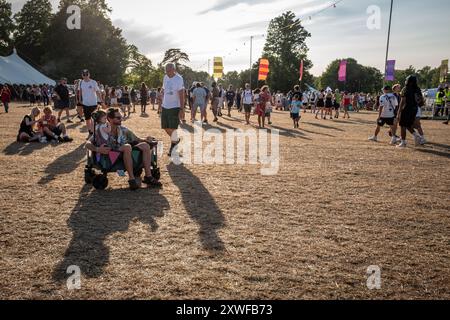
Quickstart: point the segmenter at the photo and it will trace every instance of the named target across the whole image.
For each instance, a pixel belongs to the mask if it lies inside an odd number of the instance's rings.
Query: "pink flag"
[[[347,62],[346,60],[342,60],[340,64],[339,71],[339,75],[338,73],[339,79],[337,79],[341,82],[345,82],[346,80],[346,76]]]
[[[304,64],[304,60],[301,60],[300,71],[300,80],[301,82],[303,78]]]
[[[385,80],[388,81],[394,81],[395,79],[395,68],[396,60],[388,60],[386,64]]]
[[[119,158],[120,154],[119,152],[110,151],[109,154],[109,159],[111,160],[111,164],[114,165],[118,158]]]

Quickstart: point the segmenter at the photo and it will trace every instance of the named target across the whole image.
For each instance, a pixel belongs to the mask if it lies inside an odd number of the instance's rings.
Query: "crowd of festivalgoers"
[[[68,123],[72,123],[76,116],[79,122],[85,122],[89,133],[87,139],[87,148],[99,154],[106,154],[113,150],[129,155],[132,147],[139,146],[144,154],[144,163],[148,167],[149,148],[144,139],[138,138],[132,131],[122,125],[122,121],[136,112],[136,105],[140,106],[141,116],[145,116],[149,103],[161,119],[161,127],[171,139],[170,156],[180,141],[177,134],[177,130],[180,124],[185,124],[186,105],[190,110],[191,123],[208,124],[208,110],[212,113],[214,123],[226,114],[230,118],[235,111],[242,113],[246,125],[250,125],[252,116],[257,118],[259,129],[272,124],[271,114],[274,110],[283,111],[290,115],[294,128],[299,129],[302,114],[310,111],[316,119],[329,120],[338,119],[342,113],[344,119],[350,119],[350,111],[358,113],[361,109],[376,110],[378,114],[375,133],[369,140],[378,142],[378,136],[382,127],[387,124],[390,130],[391,144],[402,148],[406,147],[406,135],[409,131],[414,137],[416,145],[422,145],[426,142],[420,121],[425,100],[414,76],[408,77],[403,89],[399,83],[393,87],[385,86],[382,93],[376,97],[368,94],[344,92],[330,89],[302,92],[298,84],[286,94],[279,92],[272,94],[268,85],[253,90],[248,83],[242,88],[236,89],[231,86],[225,89],[222,84],[213,82],[210,87],[201,82],[196,82],[187,89],[182,77],[177,73],[174,64],[167,64],[162,88],[149,89],[144,82],[138,89],[126,86],[109,87],[91,79],[89,70],[83,70],[82,79],[75,81],[74,86],[69,86],[63,77],[56,86],[39,85],[27,86],[1,86],[0,98],[7,113],[11,99],[28,99],[31,107],[31,113],[23,117],[17,138],[18,142],[71,142],[66,126],[61,120],[64,112]],[[146,170],[145,183],[158,186],[159,182],[152,178],[150,170]],[[449,91],[447,87],[439,90],[438,94],[442,93],[442,105],[448,102]],[[133,171],[128,167],[130,188],[135,189],[138,185],[133,176]],[[69,109],[76,109],[76,113],[72,118]],[[396,133],[400,126],[400,137]],[[198,121],[198,110],[201,116]]]
[[[92,115],[95,111],[108,109],[119,110],[124,119],[129,118],[136,110],[136,105],[140,106],[141,117],[145,115],[149,104],[161,118],[162,127],[172,139],[179,124],[186,123],[185,112],[179,112],[188,106],[192,123],[196,122],[199,110],[201,124],[208,124],[208,105],[213,117],[213,122],[218,122],[225,112],[229,118],[233,110],[243,113],[245,124],[250,125],[251,116],[257,117],[258,128],[265,128],[266,124],[272,125],[272,110],[289,112],[294,128],[299,129],[302,114],[310,111],[316,119],[329,120],[337,119],[343,114],[344,119],[350,119],[350,111],[358,112],[362,109],[377,111],[379,115],[375,133],[369,140],[378,142],[378,135],[382,127],[387,124],[390,128],[391,144],[395,145],[400,142],[399,147],[406,147],[406,131],[414,135],[416,144],[426,144],[420,120],[422,116],[421,110],[425,103],[422,93],[418,86],[416,77],[410,75],[404,89],[398,84],[393,87],[385,86],[379,96],[361,93],[352,93],[328,88],[323,90],[311,90],[303,93],[298,85],[286,94],[278,92],[272,94],[268,86],[252,89],[248,83],[242,88],[237,89],[232,86],[224,88],[222,84],[213,82],[210,87],[201,82],[195,82],[191,87],[186,88],[182,78],[175,70],[173,65],[169,63],[163,87],[155,89],[148,88],[144,82],[138,89],[127,86],[109,87],[91,79],[88,69],[82,72],[82,79],[76,81],[70,87],[64,77],[56,86],[40,85],[23,86],[11,85],[0,86],[0,99],[7,113],[9,109],[9,102],[14,99],[30,101],[31,113],[23,118],[17,140],[24,142],[38,141],[43,142],[68,142],[72,141],[61,118],[65,112],[67,124],[73,122],[69,109],[76,109],[75,117],[81,122],[86,122],[89,133],[87,140],[91,138],[96,128]],[[449,99],[449,89],[443,87],[438,90],[436,114],[444,114],[445,104]],[[178,142],[177,136],[172,140],[171,151]],[[397,136],[397,130],[400,125],[401,137]],[[175,105],[170,107],[164,106],[168,103]],[[53,101],[53,108],[49,106]]]

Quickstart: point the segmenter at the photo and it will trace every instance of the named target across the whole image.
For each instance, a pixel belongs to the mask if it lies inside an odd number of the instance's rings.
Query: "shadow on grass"
[[[325,129],[329,129],[341,132],[345,132],[342,129],[326,125],[320,123],[308,122],[303,122],[306,124],[317,127]],[[330,123],[333,123],[333,120],[329,120]]]
[[[279,134],[282,136],[295,138],[299,138],[307,140],[312,140],[312,139],[306,136],[303,132],[308,132],[302,128],[294,130],[295,129],[289,129],[281,127],[275,125],[271,125],[268,130],[273,129],[279,130]]]
[[[44,144],[36,142],[32,143],[24,143],[14,142],[9,145],[3,150],[3,154],[10,156],[16,155],[23,156],[27,156],[38,150],[40,150],[48,146],[48,144]]]
[[[84,144],[82,144],[70,152],[65,154],[49,164],[45,170],[45,176],[41,178],[38,184],[46,184],[51,181],[55,179],[59,175],[68,174],[72,172],[77,169],[82,160],[86,156],[86,152],[84,148]]]
[[[182,165],[176,165],[172,163],[166,167],[173,182],[179,189],[181,193],[183,203],[188,214],[199,226],[199,235],[200,241],[204,249],[212,252],[217,251],[221,252],[225,250],[225,246],[222,240],[216,232],[225,225],[225,219],[221,210],[216,203],[213,197],[198,177],[197,177],[188,169]]]
[[[106,238],[118,232],[127,232],[130,222],[137,220],[149,226],[151,232],[155,232],[158,228],[155,218],[164,217],[164,212],[170,208],[168,201],[157,189],[142,189],[132,192],[127,189],[99,191],[91,190],[91,186],[85,185],[79,195],[79,199],[68,220],[68,225],[73,232],[73,236],[61,262],[54,268],[53,279],[58,282],[65,281],[68,276],[66,272],[68,267],[74,265],[79,267],[82,274],[89,278],[98,278],[103,274],[104,268],[109,262],[109,249],[105,242]]]

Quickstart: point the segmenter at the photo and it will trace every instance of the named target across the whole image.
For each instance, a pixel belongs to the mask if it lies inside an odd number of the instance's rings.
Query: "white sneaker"
[[[414,136],[415,146],[419,146],[421,141],[421,139],[420,135],[417,134]]]
[[[397,147],[398,148],[406,148],[407,146],[407,145],[406,141],[402,141]]]
[[[42,137],[41,139],[40,137],[40,143],[47,143],[47,141],[46,137]]]
[[[392,137],[390,144],[392,145],[396,145],[398,141],[399,140],[395,137]]]
[[[424,145],[428,143],[427,142],[425,138],[423,136],[420,140],[420,145]]]
[[[368,139],[370,141],[377,142],[378,140],[376,136],[373,136]]]

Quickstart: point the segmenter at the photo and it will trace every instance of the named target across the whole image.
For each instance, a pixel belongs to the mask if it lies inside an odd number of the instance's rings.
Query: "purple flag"
[[[339,79],[337,79],[341,82],[345,82],[346,80],[346,76],[347,62],[346,60],[342,60],[340,63],[339,72],[338,77],[339,75]]]
[[[385,79],[387,81],[394,81],[395,77],[395,66],[396,60],[388,60],[386,64],[386,68]]]

